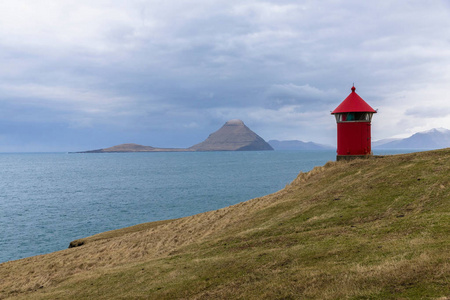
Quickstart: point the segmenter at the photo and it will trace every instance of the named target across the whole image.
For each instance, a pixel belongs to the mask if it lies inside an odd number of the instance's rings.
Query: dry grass
[[[185,218],[144,224],[101,234],[77,241],[81,246],[53,253],[0,264],[0,298],[35,299],[108,299],[112,298],[157,299],[350,299],[445,299],[450,297],[450,227],[450,149],[347,162],[330,162],[307,173],[302,173],[286,188],[274,194],[244,202],[233,206]]]

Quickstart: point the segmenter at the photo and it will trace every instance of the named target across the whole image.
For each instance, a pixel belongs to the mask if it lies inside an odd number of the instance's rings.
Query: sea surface
[[[72,240],[111,230],[146,222],[183,217],[224,207],[275,192],[283,188],[294,179],[300,171],[306,172],[331,160],[335,160],[335,151],[252,151],[248,152],[113,153],[85,154],[51,153],[0,153],[0,263],[8,261],[65,249]]]

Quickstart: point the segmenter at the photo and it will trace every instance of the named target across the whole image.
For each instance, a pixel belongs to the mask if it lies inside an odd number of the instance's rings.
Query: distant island
[[[107,148],[77,152],[78,153],[104,153],[127,152],[183,152],[206,151],[250,151],[275,150],[266,141],[246,126],[242,120],[234,119],[233,120],[227,121],[220,129],[213,133],[204,141],[188,148],[160,148],[149,146],[145,146],[137,144],[131,143],[122,144]]]
[[[251,130],[239,119],[234,119],[227,122],[217,131],[209,135],[209,137],[204,141],[187,149],[197,151],[249,151],[272,150],[274,149],[263,139]]]
[[[158,148],[150,146],[146,146],[133,143],[126,143],[106,148],[86,151],[76,152],[79,153],[104,153],[127,152],[184,152],[193,151],[195,150],[191,150],[182,148]]]
[[[288,140],[284,141],[274,140],[269,140],[268,143],[276,150],[326,150],[335,149],[335,147],[327,145],[318,144],[313,142],[305,142],[298,140]]]

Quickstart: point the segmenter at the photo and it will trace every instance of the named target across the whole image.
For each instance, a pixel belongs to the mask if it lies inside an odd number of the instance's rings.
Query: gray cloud
[[[301,105],[306,111],[317,110],[318,108],[322,108],[326,105],[332,106],[339,97],[340,95],[335,91],[323,91],[308,84],[300,86],[293,84],[276,84],[269,87],[266,92],[265,96],[268,102],[269,102],[268,107],[277,107],[279,108],[288,105],[294,105],[292,104]]]
[[[380,108],[382,124],[374,131],[381,139],[412,129],[393,125],[398,115],[413,117],[431,90],[433,97],[427,97],[428,114],[435,119],[420,126],[450,127],[449,114],[436,113],[449,95],[450,62],[450,9],[444,0],[430,3],[404,1],[373,3],[357,1],[212,1],[129,1],[122,3],[115,1],[21,1],[0,3],[0,82],[0,104],[9,111],[1,115],[3,124],[6,128],[15,124],[58,124],[62,136],[66,127],[84,146],[83,135],[74,132],[89,129],[92,135],[105,143],[130,137],[150,145],[165,146],[188,146],[223,124],[229,118],[241,118],[265,138],[284,138],[333,143],[334,126],[329,114],[350,92],[351,83],[355,82],[357,92],[373,106]],[[13,140],[7,134],[0,144],[0,150]],[[61,142],[60,149],[69,144]],[[15,132],[15,141],[20,140]]]
[[[405,115],[410,116],[416,118],[439,118],[446,117],[450,115],[450,106],[442,107],[439,108],[435,107],[425,106],[421,106],[423,107],[416,107],[409,109],[405,110]]]

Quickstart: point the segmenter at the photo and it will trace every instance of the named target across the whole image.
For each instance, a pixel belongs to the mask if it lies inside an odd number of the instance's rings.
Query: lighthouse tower
[[[331,114],[335,115],[337,126],[337,160],[348,159],[359,157],[368,157],[372,154],[371,149],[371,121],[373,114],[377,112],[369,105],[355,92],[356,88],[354,86],[351,88],[352,92],[348,96]]]

